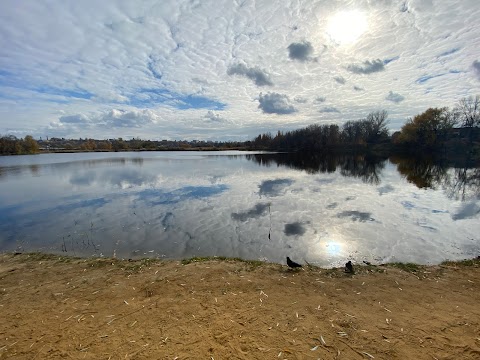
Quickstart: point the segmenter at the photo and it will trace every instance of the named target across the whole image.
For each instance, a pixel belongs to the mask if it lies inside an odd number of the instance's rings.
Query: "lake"
[[[343,265],[348,259],[377,263],[400,261],[424,264],[475,257],[480,254],[480,169],[454,164],[435,164],[426,160],[390,159],[345,156],[341,157],[308,157],[291,154],[267,154],[230,151],[226,152],[148,152],[52,154],[0,157],[0,251],[36,251],[84,257],[95,256],[126,258],[154,257],[176,259],[198,256],[225,256],[285,263],[285,257],[326,267]]]

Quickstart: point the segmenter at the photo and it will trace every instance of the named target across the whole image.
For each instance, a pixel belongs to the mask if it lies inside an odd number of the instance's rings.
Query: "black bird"
[[[303,266],[293,261],[288,257],[286,258],[287,260],[287,265],[291,268],[299,268]]]
[[[352,261],[348,261],[345,265],[345,272],[353,273],[354,271],[353,266],[351,262]]]

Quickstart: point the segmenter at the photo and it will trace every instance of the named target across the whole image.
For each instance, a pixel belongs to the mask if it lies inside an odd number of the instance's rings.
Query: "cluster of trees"
[[[446,148],[449,144],[452,148],[452,143],[463,148],[468,147],[470,151],[474,151],[474,145],[478,142],[480,133],[480,96],[463,98],[452,110],[447,107],[439,108],[430,108],[408,120],[406,124],[402,127],[400,132],[393,134],[392,138],[394,143],[402,145],[411,146],[422,149],[433,149]]]
[[[389,142],[388,120],[387,122],[388,113],[384,110],[369,113],[366,118],[355,121],[348,121],[341,126],[335,124],[321,125],[311,125],[306,128],[296,130],[283,133],[279,131],[275,137],[268,133],[259,135],[252,142],[253,147],[257,149],[264,149],[288,151],[304,150],[311,151],[333,150],[342,147],[364,147],[369,145],[380,144]]]
[[[32,136],[28,135],[23,139],[20,139],[12,135],[8,135],[0,137],[0,154],[4,155],[25,154],[34,154],[39,152],[39,148],[38,143],[34,140]]]
[[[159,141],[153,140],[144,140],[139,138],[135,138],[128,140],[122,138],[99,140],[89,138],[81,139],[50,138],[46,140],[38,140],[41,150],[52,151],[63,151],[67,152],[72,151],[141,151],[155,150],[157,151],[168,150],[222,150],[234,148],[237,149],[244,148],[246,143],[240,142],[233,142],[193,141],[189,141],[163,140]]]

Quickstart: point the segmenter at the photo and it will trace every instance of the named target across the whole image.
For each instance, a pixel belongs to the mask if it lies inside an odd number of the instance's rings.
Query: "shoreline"
[[[244,263],[254,267],[274,265],[283,266],[287,266],[286,261],[281,263],[252,259],[236,257],[220,256],[215,255],[211,256],[196,256],[184,258],[174,258],[152,257],[147,256],[130,258],[102,256],[87,256],[65,255],[58,253],[54,253],[38,251],[25,252],[13,251],[0,251],[0,259],[2,256],[13,257],[19,257],[24,261],[55,261],[65,263],[76,261],[90,263],[98,261],[104,261],[111,262],[119,266],[124,263],[132,264],[140,262],[141,263],[156,264],[166,262],[179,262],[183,265],[213,261],[224,262],[235,262]],[[416,271],[431,267],[454,266],[470,266],[480,263],[480,255],[469,258],[465,258],[454,260],[447,259],[437,263],[427,263],[403,262],[399,261],[375,263],[363,260],[360,262],[354,259],[349,259],[356,268],[372,270],[376,268],[380,269],[385,268],[398,268],[407,271]],[[326,267],[312,264],[305,260],[301,261],[303,267],[312,270],[335,270],[344,269],[344,267]]]
[[[198,256],[183,258],[171,258],[149,257],[122,258],[103,256],[83,256],[67,255],[38,251],[27,252],[11,251],[0,252],[0,259],[2,256],[11,257],[19,257],[24,261],[54,261],[65,262],[78,261],[89,262],[102,261],[113,262],[118,264],[125,263],[146,262],[150,264],[166,262],[179,262],[183,265],[187,265],[191,263],[199,263],[211,261],[239,262],[249,264],[256,267],[266,265],[273,265],[286,266],[286,263],[279,263],[262,260],[246,259],[238,257],[216,256]],[[354,265],[361,268],[372,269],[378,267],[394,267],[411,271],[431,267],[459,265],[460,266],[473,266],[477,261],[480,265],[480,255],[469,258],[465,258],[457,260],[451,260],[447,259],[439,263],[430,263],[426,264],[410,262],[399,262],[371,263],[367,261],[358,262],[352,259]],[[306,262],[303,267],[313,270],[343,269],[343,267],[323,267]]]
[[[428,266],[411,264],[355,265],[355,274],[345,273],[343,269],[325,269],[307,265],[295,272],[284,265],[238,259],[198,258],[179,260],[131,260],[75,258],[46,254],[5,254],[0,254],[0,317],[6,320],[0,323],[0,359],[63,358],[112,359],[192,359],[196,358],[233,359],[443,359],[451,358],[477,359],[480,354],[480,258]]]

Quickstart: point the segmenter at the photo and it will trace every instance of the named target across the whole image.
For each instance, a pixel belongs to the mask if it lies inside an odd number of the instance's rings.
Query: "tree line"
[[[399,131],[389,135],[388,122],[388,113],[384,110],[370,112],[364,119],[353,121],[348,121],[341,126],[334,124],[311,125],[305,128],[286,132],[279,132],[274,136],[270,133],[259,134],[252,143],[254,149],[286,151],[316,151],[387,149],[391,151],[409,152],[450,150],[454,149],[458,152],[470,152],[477,151],[480,146],[480,96],[461,99],[452,110],[447,107],[437,108],[430,108],[420,114],[408,119]]]
[[[348,121],[341,126],[334,124],[313,124],[305,128],[283,133],[279,131],[274,137],[269,133],[258,135],[252,142],[254,148],[259,149],[263,149],[287,151],[313,151],[332,150],[341,148],[352,147],[365,146],[369,144],[380,144],[389,142],[389,133],[387,125],[387,119],[388,115],[385,110],[370,112],[366,118],[356,121]]]
[[[25,136],[22,140],[12,135],[8,135],[0,137],[0,154],[4,155],[27,154],[35,154],[39,152],[39,147],[37,141],[33,139],[33,137],[29,135]]]

